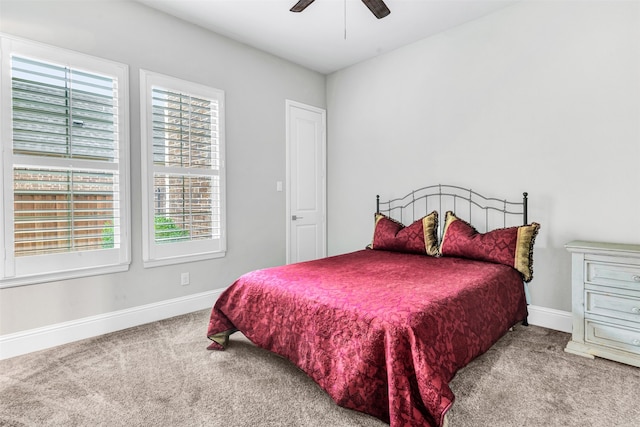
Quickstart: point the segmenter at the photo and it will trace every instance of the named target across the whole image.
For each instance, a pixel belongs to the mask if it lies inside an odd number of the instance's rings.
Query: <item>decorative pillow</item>
[[[371,249],[382,250],[421,254],[426,254],[432,256],[438,255],[437,235],[438,219],[438,215],[437,210],[414,222],[410,225],[406,227],[399,222],[379,213],[375,215],[375,226],[373,240],[370,246]]]
[[[533,250],[535,238],[541,225],[535,222],[528,225],[493,230],[486,233],[480,233],[468,223],[456,217],[450,210],[445,217],[445,223],[440,250],[441,256],[454,256],[503,264],[511,266],[521,273],[525,282],[531,281],[533,274]]]

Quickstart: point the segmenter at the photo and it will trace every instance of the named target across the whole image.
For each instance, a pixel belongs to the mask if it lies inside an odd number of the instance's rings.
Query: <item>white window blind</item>
[[[14,231],[15,257],[23,256],[93,250],[118,246],[120,239],[120,227],[114,226],[120,223],[118,212],[114,207],[118,204],[117,176],[112,173],[85,171],[74,171],[56,170],[52,168],[39,169],[33,168],[14,168]]]
[[[21,57],[13,56],[11,60],[13,109],[13,154],[21,154],[70,158],[83,158],[110,162],[117,161],[117,135],[115,131],[117,124],[117,79],[72,69],[68,67]]]
[[[122,101],[126,99],[126,66],[54,48],[2,38],[3,88],[9,83],[10,91],[3,91],[2,107],[3,111],[3,127],[9,121],[10,130],[2,133],[6,158],[2,165],[5,187],[3,217],[3,238],[7,252],[2,278],[11,283],[27,277],[31,281],[40,281],[91,274],[91,269],[97,269],[96,274],[104,272],[109,267],[128,265],[129,255],[127,237],[128,225],[126,195],[127,160],[122,158],[127,144],[127,124],[124,118]],[[96,252],[90,256],[82,256],[88,252]]]
[[[145,116],[147,120],[143,151],[147,161],[147,184],[143,190],[147,193],[146,226],[145,265],[149,266],[225,255],[223,200],[224,196],[223,127],[223,107],[224,95],[221,91],[165,76],[143,71],[142,77],[144,92],[142,102],[146,104]]]

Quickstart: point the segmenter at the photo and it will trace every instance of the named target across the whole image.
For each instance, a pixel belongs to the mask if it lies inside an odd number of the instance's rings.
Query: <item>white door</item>
[[[326,257],[326,110],[288,100],[286,101],[287,185],[287,263],[301,262]]]

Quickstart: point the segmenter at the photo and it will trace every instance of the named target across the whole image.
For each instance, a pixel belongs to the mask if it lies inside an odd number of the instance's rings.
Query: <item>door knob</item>
[[[293,215],[292,215],[292,220],[294,221],[300,219],[304,218],[299,216]]]

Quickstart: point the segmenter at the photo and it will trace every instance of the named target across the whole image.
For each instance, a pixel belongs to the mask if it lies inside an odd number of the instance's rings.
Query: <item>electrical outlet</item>
[[[184,286],[189,285],[190,283],[190,277],[188,272],[184,273],[181,273],[181,285]]]

